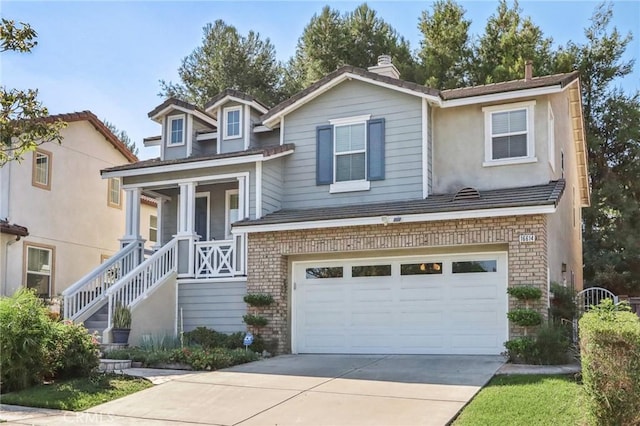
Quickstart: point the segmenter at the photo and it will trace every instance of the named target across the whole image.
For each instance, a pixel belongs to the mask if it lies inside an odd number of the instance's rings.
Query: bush
[[[587,404],[589,412],[596,424],[603,425],[625,425],[640,424],[640,318],[631,312],[617,310],[612,301],[606,300],[584,315],[579,322],[581,359],[584,388],[587,395]]]
[[[509,362],[530,364],[534,364],[538,358],[536,343],[533,337],[526,336],[528,337],[521,337],[515,338],[504,343],[504,345],[507,350],[505,354],[508,358]]]
[[[41,299],[37,297],[34,291],[23,289],[16,292],[12,297],[0,297],[0,372],[1,392],[7,392],[23,389],[39,382],[47,369],[45,365],[45,350],[43,343],[51,331],[52,323]]]
[[[271,305],[274,301],[272,295],[268,294],[262,294],[255,293],[251,294],[244,295],[244,300],[248,305],[256,307],[262,307]]]
[[[551,290],[553,294],[553,298],[551,300],[550,314],[554,321],[559,322],[564,319],[567,320],[572,320],[576,317],[577,311],[577,306],[575,300],[576,292],[571,288],[562,286],[555,282],[551,284]]]
[[[99,352],[97,339],[93,336],[88,334],[88,330],[84,326],[71,323],[66,322],[57,322],[52,325],[50,336],[45,340],[46,362],[51,377],[62,378],[67,378],[84,377],[88,376],[98,368],[99,364]]]
[[[570,361],[569,354],[569,349],[571,345],[571,340],[569,332],[566,328],[559,324],[551,322],[544,325],[538,330],[535,342],[536,350],[538,358],[536,364],[549,365],[559,365],[568,363]]]
[[[507,293],[512,296],[520,300],[526,301],[533,300],[537,300],[541,298],[543,292],[539,288],[531,286],[517,286],[515,287],[511,287],[507,288]]]
[[[542,324],[542,315],[535,310],[527,308],[515,308],[508,312],[507,315],[508,319],[518,325],[525,327],[536,326]]]
[[[257,327],[261,327],[265,326],[268,322],[266,318],[259,315],[247,314],[243,316],[243,320],[247,325],[251,325]]]

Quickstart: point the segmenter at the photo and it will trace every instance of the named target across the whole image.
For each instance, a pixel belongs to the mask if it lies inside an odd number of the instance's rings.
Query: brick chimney
[[[532,60],[526,60],[525,65],[525,74],[524,79],[525,81],[529,81],[532,79],[533,75],[533,64]]]
[[[400,74],[397,68],[392,64],[392,60],[390,55],[380,55],[376,66],[367,67],[369,71],[382,75],[398,79],[400,78]]]

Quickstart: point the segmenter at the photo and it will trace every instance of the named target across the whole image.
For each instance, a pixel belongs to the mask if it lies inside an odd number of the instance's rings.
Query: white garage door
[[[498,354],[504,350],[503,344],[508,335],[506,286],[507,282],[506,253],[482,253],[471,255],[453,255],[309,262],[294,262],[293,323],[293,351],[299,353],[445,354]]]

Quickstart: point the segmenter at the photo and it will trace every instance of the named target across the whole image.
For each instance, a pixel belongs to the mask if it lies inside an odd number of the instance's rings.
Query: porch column
[[[156,241],[153,247],[154,252],[158,250],[162,247],[163,240],[162,242],[163,228],[163,206],[166,199],[163,195],[163,197],[155,197],[156,203]]]
[[[194,246],[197,236],[195,232],[195,192],[196,182],[179,183],[180,193],[178,211],[178,231],[176,237],[178,241],[178,275],[184,277],[192,277],[194,274]]]
[[[140,233],[140,204],[141,188],[129,188],[124,189],[125,195],[125,235],[120,239],[121,249],[130,244],[139,244],[139,250],[136,251],[136,263],[140,263],[144,258],[143,254],[144,246],[144,241]]]

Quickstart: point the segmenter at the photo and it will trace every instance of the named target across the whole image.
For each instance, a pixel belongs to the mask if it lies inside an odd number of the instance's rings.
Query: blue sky
[[[251,29],[270,39],[276,48],[278,60],[286,60],[294,53],[297,40],[311,17],[327,4],[344,12],[352,10],[361,2],[325,2],[303,1],[271,2],[234,2],[212,1],[182,2],[156,1],[79,1],[71,2],[51,1],[43,2],[2,0],[0,12],[2,17],[30,23],[38,33],[38,45],[31,54],[4,53],[1,57],[1,83],[7,87],[40,89],[40,98],[53,114],[88,109],[126,131],[139,145],[141,159],[157,156],[157,150],[142,148],[143,137],[159,134],[160,126],[147,118],[147,112],[163,101],[159,96],[159,80],[178,81],[177,69],[182,59],[201,43],[203,26],[219,18],[233,25],[244,35]],[[584,39],[584,30],[598,2],[588,1],[521,1],[522,10],[559,46],[571,40],[581,43]],[[368,1],[369,5],[411,43],[413,49],[419,48],[420,34],[416,26],[422,10],[430,10],[431,1]],[[627,53],[627,59],[639,58],[640,54],[640,2],[632,1],[614,2],[614,23],[623,34],[631,31],[635,38]],[[497,1],[460,1],[472,22],[471,34],[480,35],[488,17],[495,12]],[[627,91],[640,89],[640,63],[633,75],[620,82]]]

